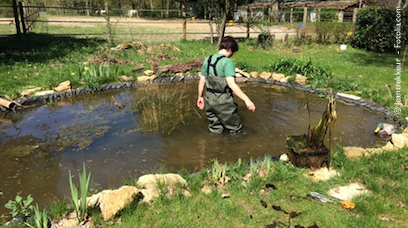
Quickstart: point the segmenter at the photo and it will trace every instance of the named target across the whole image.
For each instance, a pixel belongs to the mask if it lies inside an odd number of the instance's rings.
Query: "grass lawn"
[[[332,155],[332,164],[342,175],[326,182],[313,182],[303,175],[309,170],[296,168],[288,164],[274,162],[268,176],[264,179],[255,174],[249,182],[243,183],[242,177],[249,172],[248,166],[237,163],[229,165],[226,175],[231,178],[231,182],[207,195],[200,191],[202,183],[209,178],[206,171],[195,177],[182,172],[189,184],[190,197],[184,197],[179,194],[170,199],[163,194],[150,205],[135,203],[129,206],[113,221],[103,222],[97,210],[90,212],[96,227],[266,227],[275,223],[277,227],[311,226],[316,223],[319,227],[408,227],[408,213],[406,207],[408,201],[408,149],[380,154],[358,160],[348,160],[340,149]],[[131,69],[136,66],[144,65],[146,69],[150,68],[152,61],[157,61],[158,65],[189,61],[205,57],[216,52],[217,48],[206,41],[169,42],[162,45],[158,43],[139,43],[130,49],[119,51],[110,50],[117,44],[107,44],[105,40],[94,38],[85,39],[68,37],[58,37],[45,34],[29,34],[22,43],[17,42],[14,37],[0,37],[0,95],[6,94],[13,98],[19,97],[21,92],[31,86],[38,86],[45,90],[51,89],[64,80],[70,80],[74,88],[95,86],[100,84],[121,81],[121,75],[138,77]],[[306,62],[310,60],[314,68],[318,66],[332,72],[329,79],[312,79],[315,86],[333,85],[336,92],[344,92],[359,95],[392,109],[395,101],[395,54],[378,54],[350,48],[345,51],[339,51],[339,45],[314,45],[300,46],[301,52],[295,53],[291,50],[295,48],[291,43],[277,42],[273,47],[266,49],[258,48],[255,40],[240,41],[240,51],[232,57],[236,65],[245,66],[247,71],[273,71],[276,61],[287,58],[292,58]],[[324,194],[331,188],[357,181],[364,183],[373,194],[357,197],[352,201],[357,205],[354,210],[343,209],[339,203],[333,204],[319,202],[307,196],[312,191]],[[57,217],[73,207],[59,202],[51,205],[49,210],[51,217]],[[110,72],[109,76],[91,75],[84,71],[87,66],[102,67]],[[303,214],[289,220],[289,215],[277,210],[278,206],[288,212],[300,212]],[[265,188],[266,184],[274,184],[277,190],[266,190],[264,195],[259,192]],[[402,83],[402,94],[408,94],[408,84]],[[401,117],[407,117],[408,110],[405,106]],[[228,193],[231,197],[223,199],[221,193]],[[408,74],[404,72],[401,78],[407,78]],[[134,184],[133,180],[126,184]]]

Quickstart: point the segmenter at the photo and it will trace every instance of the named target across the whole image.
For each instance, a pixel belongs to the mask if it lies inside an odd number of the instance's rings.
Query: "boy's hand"
[[[248,109],[249,110],[254,112],[256,108],[255,104],[250,100],[249,99],[245,101],[245,103]]]
[[[204,108],[204,98],[203,97],[199,97],[197,101],[197,105],[200,110],[203,110]]]

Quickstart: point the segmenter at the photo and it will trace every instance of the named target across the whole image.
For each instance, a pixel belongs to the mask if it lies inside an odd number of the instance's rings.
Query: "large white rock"
[[[340,200],[344,200],[351,201],[354,197],[365,194],[369,194],[371,193],[363,184],[359,183],[355,182],[357,183],[352,183],[346,186],[337,187],[333,188],[328,191],[328,195],[329,195]]]
[[[386,145],[381,148],[382,150],[387,151],[393,151],[398,150],[398,148],[394,146],[391,142],[388,142]]]
[[[150,174],[142,176],[138,179],[137,183],[140,187],[145,188],[156,188],[158,183],[166,185],[173,186],[177,184],[184,186],[188,185],[187,184],[186,180],[179,175],[180,174],[174,174],[170,173],[168,174]]]
[[[112,218],[120,211],[134,200],[134,196],[140,192],[142,192],[138,188],[131,186],[122,186],[121,188],[114,190],[104,190],[87,198],[87,206],[94,207],[99,206],[101,211],[102,216],[105,221]]]
[[[399,148],[403,148],[408,147],[408,138],[406,137],[402,134],[392,134],[392,138],[391,140],[395,147]]]

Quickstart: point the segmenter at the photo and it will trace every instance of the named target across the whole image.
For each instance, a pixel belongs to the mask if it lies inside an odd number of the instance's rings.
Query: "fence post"
[[[338,14],[338,22],[343,22],[344,12],[345,11],[339,11]]]
[[[357,16],[358,8],[354,8],[353,11],[353,15],[352,19],[353,23],[356,23]]]
[[[13,7],[13,9],[15,21],[16,29],[18,38],[21,40],[21,35],[20,24],[18,15],[17,4],[16,0],[14,0],[12,1]]]
[[[25,17],[26,15],[24,12],[23,3],[21,2],[17,3],[19,4],[20,18],[21,23],[23,32],[25,35],[27,32]]]
[[[307,19],[307,7],[304,7],[303,20],[303,27],[307,26],[306,25]]]
[[[321,10],[319,7],[317,17],[317,21],[320,22],[321,20]]]
[[[246,39],[247,37],[247,39],[250,38],[250,24],[249,20],[250,16],[250,10],[248,6],[246,9],[247,10],[247,14],[246,21],[247,21],[246,26],[247,31],[246,31],[247,33]]]
[[[290,23],[293,23],[294,19],[293,21],[293,13],[294,9],[292,7],[290,10]]]
[[[111,43],[112,41],[112,36],[111,27],[110,20],[109,11],[109,7],[107,2],[105,2],[105,11],[106,15],[107,29],[108,35],[107,39],[108,43]]]
[[[186,23],[187,25],[186,18],[186,9],[184,4],[182,5],[182,9],[183,25],[183,40],[185,41],[187,40],[186,31],[187,28]]]

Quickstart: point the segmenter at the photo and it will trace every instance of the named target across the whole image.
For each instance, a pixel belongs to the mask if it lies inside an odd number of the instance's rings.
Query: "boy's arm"
[[[228,85],[231,89],[235,95],[237,95],[240,99],[244,101],[248,109],[252,111],[255,111],[256,108],[255,105],[249,98],[240,88],[236,83],[235,81],[235,77],[229,76],[231,77],[226,77],[226,80]]]
[[[200,78],[198,86],[198,94],[197,105],[201,111],[204,107],[204,102],[203,93],[206,80],[205,76],[200,75]]]

